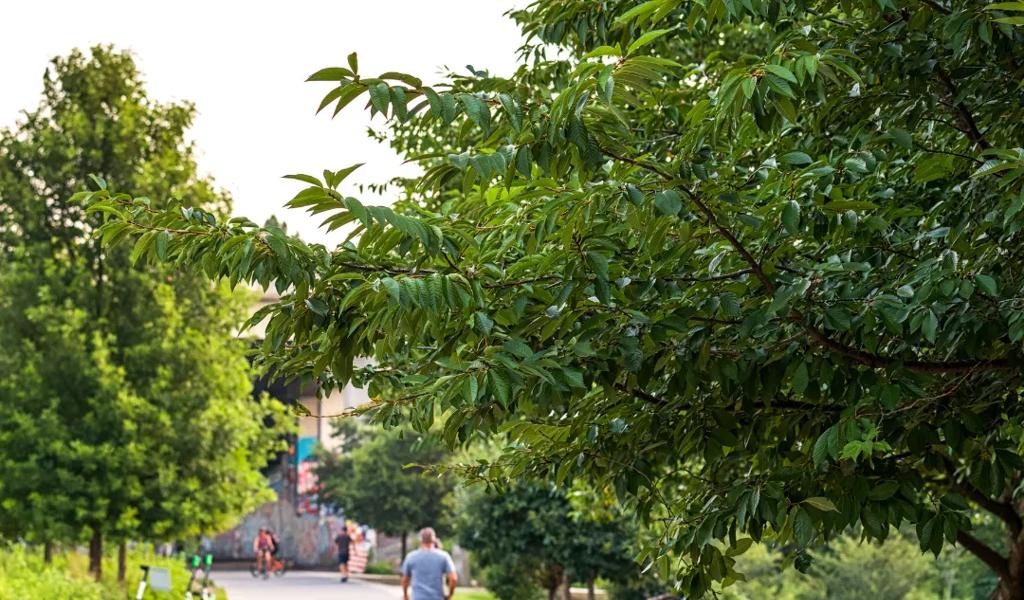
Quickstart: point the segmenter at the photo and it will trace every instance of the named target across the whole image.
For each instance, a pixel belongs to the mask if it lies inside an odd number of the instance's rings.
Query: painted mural
[[[280,556],[295,565],[305,567],[334,567],[336,563],[336,550],[332,540],[346,523],[341,517],[297,512],[295,504],[283,499],[265,505],[246,517],[241,524],[229,531],[216,536],[213,540],[213,553],[217,561],[233,561],[250,562],[254,559],[253,542],[259,529],[266,526],[277,535],[281,545]],[[360,533],[356,549],[363,565],[373,543],[373,532],[357,527],[349,531]]]

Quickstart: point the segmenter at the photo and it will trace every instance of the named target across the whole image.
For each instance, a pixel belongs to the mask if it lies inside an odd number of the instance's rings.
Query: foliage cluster
[[[342,442],[336,452],[321,451],[319,455],[318,474],[324,502],[335,504],[344,511],[345,516],[367,524],[383,533],[402,537],[402,555],[405,555],[408,533],[431,525],[443,538],[450,530],[451,493],[455,482],[451,476],[426,472],[446,462],[448,451],[433,437],[398,429],[383,431],[350,421],[341,421],[333,433]]]
[[[551,598],[573,581],[593,586],[598,578],[616,581],[637,578],[641,569],[634,561],[637,535],[628,518],[621,514],[605,514],[599,517],[592,513],[575,509],[564,491],[544,485],[524,482],[508,486],[497,491],[468,493],[459,509],[458,533],[461,545],[473,553],[474,561],[484,568],[487,587],[501,600],[520,600],[535,597],[539,587]]]
[[[278,230],[177,205],[154,211],[145,200],[100,186],[77,197],[104,217],[107,241],[132,238],[135,255],[199,266],[208,276],[278,286],[284,297],[255,318],[270,318],[262,358],[283,370],[339,386],[351,380],[368,385],[379,422],[440,429],[452,445],[489,432],[508,440],[508,451],[493,464],[467,466],[464,475],[494,482],[533,476],[566,485],[577,477],[614,496],[652,528],[643,558],[693,598],[737,581],[736,560],[751,540],[793,545],[798,569],[812,567],[808,549],[854,526],[883,541],[895,526],[912,525],[925,552],[959,544],[985,562],[1000,578],[999,599],[1024,599],[1021,432],[1024,340],[1024,150],[1022,4],[971,0],[539,0],[513,14],[526,37],[520,69],[508,78],[473,69],[430,86],[410,73],[362,74],[356,55],[309,78],[331,85],[321,105],[337,113],[357,100],[386,120],[385,133],[399,151],[425,168],[422,177],[397,182],[402,200],[392,208],[367,205],[340,191],[353,167],[289,176],[306,186],[288,203],[323,218],[326,230],[351,227],[349,240],[335,248],[305,244]],[[979,509],[1003,523],[1006,545],[986,543],[970,531]],[[374,357],[372,367],[353,367],[356,356]]]
[[[25,113],[16,127],[0,132],[0,344],[0,468],[0,536],[43,544],[89,540],[94,572],[100,572],[104,539],[173,539],[221,529],[269,497],[261,470],[288,422],[277,403],[253,399],[246,344],[234,336],[248,298],[189,274],[164,267],[132,268],[137,259],[124,248],[107,249],[93,235],[101,222],[68,197],[94,174],[156,195],[187,194],[195,204],[225,215],[230,200],[199,175],[185,132],[195,113],[189,104],[162,104],[149,99],[130,55],[99,47],[54,59],[44,79],[44,93],[39,108]]]

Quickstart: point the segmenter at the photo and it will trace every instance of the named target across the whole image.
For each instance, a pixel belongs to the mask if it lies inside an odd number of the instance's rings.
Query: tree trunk
[[[567,573],[563,575],[562,581],[560,586],[563,600],[571,600],[571,581]]]
[[[126,541],[122,540],[119,545],[118,550],[118,562],[117,581],[122,584],[125,580],[126,574]]]
[[[591,576],[588,580],[587,584],[588,594],[588,600],[595,600],[596,596],[595,583],[595,577]]]
[[[94,529],[92,536],[89,543],[89,572],[92,573],[97,581],[101,580],[102,572],[103,544],[102,534],[98,529]]]
[[[401,535],[401,557],[404,562],[407,552],[407,533],[403,532]]]
[[[43,547],[43,551],[44,563],[48,565],[52,563],[53,553],[53,543],[49,541],[45,541]]]
[[[557,590],[557,586],[556,586],[549,589],[548,590],[548,600],[557,600],[556,596]]]
[[[1008,546],[1009,554],[1005,561],[1005,569],[999,573],[999,585],[993,594],[993,600],[1024,600],[1024,541],[1017,539],[1011,535]]]

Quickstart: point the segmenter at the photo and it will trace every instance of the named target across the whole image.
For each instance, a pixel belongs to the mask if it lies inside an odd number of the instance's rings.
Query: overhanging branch
[[[1009,573],[1008,562],[1006,558],[973,536],[963,531],[957,532],[957,541],[967,550],[973,554],[985,563],[1002,578],[1009,578]]]

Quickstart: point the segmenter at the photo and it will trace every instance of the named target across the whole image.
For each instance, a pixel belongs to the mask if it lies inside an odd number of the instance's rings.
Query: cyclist
[[[271,551],[274,545],[273,540],[267,528],[260,528],[253,544],[253,548],[256,555],[257,571],[263,573],[265,577],[272,563]]]

